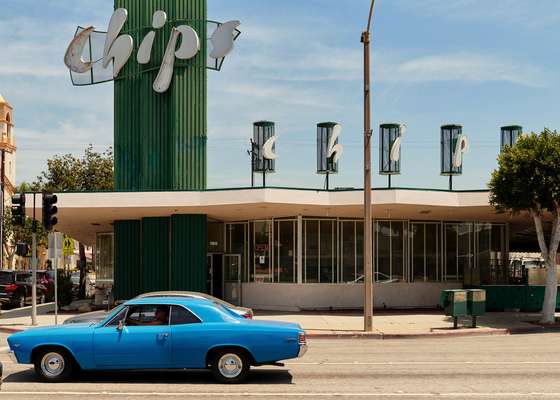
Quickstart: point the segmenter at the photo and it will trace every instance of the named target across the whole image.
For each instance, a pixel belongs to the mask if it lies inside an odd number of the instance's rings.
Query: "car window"
[[[188,310],[181,306],[171,306],[171,312],[170,325],[183,325],[197,323],[201,323],[200,319]]]
[[[16,282],[21,282],[32,283],[32,277],[31,275],[26,273],[24,274],[23,274],[19,273],[21,274],[16,274]]]
[[[124,307],[120,312],[111,319],[105,326],[116,326],[118,325],[120,321],[124,321],[126,317],[126,314],[128,310],[128,307]]]
[[[169,325],[169,306],[165,305],[134,305],[130,307],[126,318],[125,325],[130,326]]]
[[[13,274],[10,272],[0,272],[0,284],[8,284],[13,282]]]

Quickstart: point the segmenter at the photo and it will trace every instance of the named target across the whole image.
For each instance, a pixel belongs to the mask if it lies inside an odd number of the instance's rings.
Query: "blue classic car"
[[[65,380],[77,369],[87,370],[168,369],[209,369],[217,380],[224,383],[240,383],[247,377],[251,366],[274,364],[278,365],[278,361],[302,356],[307,350],[305,333],[298,324],[237,318],[221,305],[205,299],[170,297],[133,299],[124,304],[99,323],[73,324],[31,329],[11,335],[8,339],[9,348],[18,362],[24,364],[34,364],[36,373],[44,381],[55,382]]]

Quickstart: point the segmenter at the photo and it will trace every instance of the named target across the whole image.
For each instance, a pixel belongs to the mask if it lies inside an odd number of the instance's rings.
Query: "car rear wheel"
[[[213,358],[210,367],[212,373],[215,379],[222,383],[241,383],[247,378],[250,368],[250,363],[248,358],[243,351],[234,349],[218,351]]]
[[[71,356],[65,351],[61,349],[46,349],[41,351],[35,356],[34,365],[36,374],[38,375],[40,379],[46,382],[60,382],[65,380],[70,377],[74,369],[74,362]]]

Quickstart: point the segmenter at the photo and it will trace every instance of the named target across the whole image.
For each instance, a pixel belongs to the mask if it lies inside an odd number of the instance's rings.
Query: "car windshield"
[[[13,273],[4,271],[3,271],[1,272],[0,273],[0,284],[8,284],[13,283]]]
[[[116,306],[109,311],[105,317],[103,317],[99,323],[101,325],[105,324],[106,322],[111,320],[122,310],[126,307],[121,304]]]
[[[31,274],[27,273],[20,273],[16,274],[16,282],[21,282],[32,283],[32,278]]]

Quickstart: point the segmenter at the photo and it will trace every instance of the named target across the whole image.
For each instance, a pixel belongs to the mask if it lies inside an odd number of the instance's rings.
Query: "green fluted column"
[[[133,191],[156,190],[201,190],[206,188],[207,104],[207,79],[206,60],[207,56],[206,9],[206,0],[115,0],[115,8],[127,8],[128,18],[122,32],[130,34],[134,39],[134,52],[114,83],[114,120],[115,184],[116,190]],[[194,28],[200,37],[201,51],[191,60],[176,60],[173,80],[168,91],[162,94],[156,93],[152,87],[171,34],[172,26],[186,24]],[[150,63],[146,65],[136,63],[136,52],[143,38],[151,30],[152,16],[156,10],[164,10],[168,16],[168,23],[161,29],[157,30]],[[189,20],[170,23],[169,20]]]
[[[117,191],[137,192],[155,190],[206,190],[207,118],[207,61],[206,0],[115,0],[115,8],[127,8],[128,19],[121,33],[130,34],[134,40],[134,52],[114,83],[114,125],[115,187]],[[117,299],[128,299],[142,292],[165,290],[205,290],[206,270],[206,215],[176,215],[115,222],[115,294]],[[157,94],[152,87],[160,66],[173,26],[187,24],[197,31],[202,50],[191,60],[176,60],[173,79],[167,93]],[[157,31],[149,65],[141,65],[136,62],[136,54],[142,40],[151,29],[152,17],[156,10],[166,11],[169,23]]]

